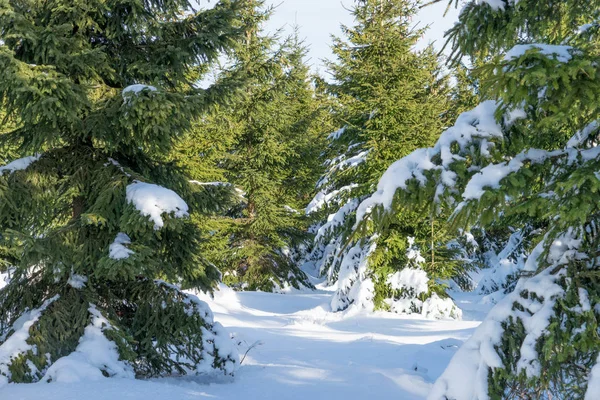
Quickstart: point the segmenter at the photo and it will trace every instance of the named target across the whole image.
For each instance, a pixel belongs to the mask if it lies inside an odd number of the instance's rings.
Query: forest
[[[332,39],[332,57],[316,72],[300,29],[270,31],[264,27],[278,9],[261,0],[35,0],[0,0],[0,389],[0,399],[281,399],[576,400],[600,400],[600,224],[600,0],[352,0],[347,11],[354,20]],[[446,32],[443,47],[417,45],[430,27],[418,22],[419,12],[440,5],[461,10],[456,23]]]

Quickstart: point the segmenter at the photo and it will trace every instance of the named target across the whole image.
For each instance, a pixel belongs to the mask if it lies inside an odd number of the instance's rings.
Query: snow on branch
[[[554,57],[559,61],[565,63],[571,60],[573,52],[577,51],[573,47],[565,45],[552,45],[540,43],[534,43],[530,44],[522,44],[516,45],[507,52],[504,57],[504,61],[509,61],[520,57],[530,50],[536,50],[541,54],[548,57]]]
[[[128,378],[132,379],[135,375],[132,367],[128,362],[120,360],[118,349],[116,344],[105,336],[104,332],[114,328],[111,324],[94,305],[90,303],[89,311],[91,318],[91,323],[86,327],[77,347],[74,352],[57,360],[48,369],[42,380],[48,382],[61,382],[65,383],[105,379],[104,373],[112,377]]]
[[[28,342],[30,335],[30,329],[39,319],[48,306],[58,299],[57,295],[45,301],[40,308],[29,311],[20,316],[14,323],[11,330],[13,332],[7,339],[0,331],[0,341],[3,341],[0,347],[0,388],[8,383],[11,373],[9,366],[11,365],[13,359],[26,352],[33,349],[33,345]]]
[[[174,213],[175,217],[180,218],[188,216],[188,206],[182,198],[178,194],[171,190],[158,185],[146,183],[138,181],[136,181],[126,187],[126,200],[130,203],[142,214],[150,217],[154,224],[154,229],[159,230],[164,226],[164,222],[161,216],[164,213]]]
[[[41,156],[41,154],[37,154],[35,155],[22,158],[15,160],[4,166],[0,166],[0,175],[7,171],[10,173],[21,170],[25,170],[27,168],[34,162],[38,160]]]
[[[116,236],[113,242],[109,247],[109,258],[116,260],[120,260],[128,258],[131,254],[135,253],[130,249],[124,246],[131,243],[129,236],[124,233],[120,232]]]
[[[392,164],[383,175],[378,183],[377,190],[373,195],[362,202],[357,211],[357,225],[376,205],[382,205],[386,210],[390,208],[397,189],[406,190],[409,181],[416,179],[421,185],[425,185],[428,180],[424,172],[436,170],[440,172],[440,179],[436,193],[436,200],[439,200],[439,195],[447,188],[453,187],[456,183],[457,175],[449,168],[454,162],[465,160],[460,154],[464,154],[476,141],[480,142],[481,154],[488,154],[493,144],[491,140],[503,137],[502,129],[496,120],[495,113],[498,107],[497,103],[493,101],[487,101],[482,103],[473,110],[462,113],[457,119],[455,125],[443,132],[434,147],[419,149]],[[458,147],[458,152],[453,149],[454,146]]]

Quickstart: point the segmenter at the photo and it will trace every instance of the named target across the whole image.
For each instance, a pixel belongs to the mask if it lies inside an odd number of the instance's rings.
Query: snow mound
[[[164,213],[174,213],[175,217],[181,218],[188,216],[188,206],[182,198],[178,194],[171,190],[158,185],[136,181],[126,187],[126,197],[128,202],[132,204],[142,214],[150,217],[154,224],[154,229],[159,230],[164,226],[164,222],[161,216]]]
[[[35,154],[37,155],[21,158],[13,161],[4,166],[0,166],[0,175],[7,171],[10,173],[21,170],[25,170],[27,168],[34,162],[38,160],[41,156],[41,154]]]
[[[98,311],[94,305],[90,305],[89,310],[92,317],[91,322],[85,329],[84,334],[80,339],[79,344],[73,353],[59,359],[50,366],[42,380],[46,382],[55,382],[70,383],[74,382],[96,380],[105,378],[104,371],[109,377],[128,378],[134,378],[135,374],[131,365],[119,359],[117,347],[115,343],[107,339],[103,332],[113,328],[108,320]]]

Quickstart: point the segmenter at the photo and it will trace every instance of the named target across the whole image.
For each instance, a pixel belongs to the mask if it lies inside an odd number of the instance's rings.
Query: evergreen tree
[[[280,43],[276,37],[267,36],[261,32],[262,25],[270,16],[272,10],[264,8],[264,1],[253,1],[254,9],[245,15],[245,40],[236,47],[230,66],[219,74],[218,83],[236,78],[243,82],[242,96],[227,104],[215,108],[198,126],[190,140],[200,142],[211,141],[216,144],[207,148],[217,149],[212,163],[213,175],[199,178],[208,181],[221,181],[236,188],[241,200],[227,210],[228,218],[215,218],[198,222],[211,225],[212,260],[224,273],[224,281],[239,289],[274,291],[290,285],[297,288],[310,285],[305,274],[297,266],[294,248],[307,240],[305,217],[296,210],[305,206],[322,171],[318,158],[324,142],[320,129],[329,117],[323,97],[313,87],[309,70],[304,61],[306,50],[296,35]]]
[[[359,0],[353,11],[357,26],[343,28],[346,39],[335,39],[333,50],[338,62],[329,64],[335,82],[330,88],[337,101],[336,116],[343,128],[330,135],[329,170],[320,182],[321,191],[307,210],[330,216],[317,230],[317,237],[311,258],[321,274],[326,275],[330,283],[337,282],[338,290],[331,305],[335,310],[344,309],[353,304],[394,310],[400,312],[420,312],[424,301],[433,294],[445,297],[445,288],[437,280],[452,278],[461,272],[453,250],[446,246],[448,239],[437,221],[433,220],[428,209],[397,214],[386,228],[363,233],[363,237],[353,236],[354,212],[360,201],[372,193],[380,176],[392,162],[417,148],[433,144],[444,127],[451,98],[447,81],[440,73],[438,58],[431,47],[421,51],[412,50],[425,31],[412,27],[412,18],[416,12],[416,3],[408,0]],[[405,267],[415,261],[408,257],[422,251],[418,259],[423,261],[406,271],[429,269],[430,276],[423,277],[426,290],[417,293],[397,287],[392,282]],[[455,310],[451,303],[444,302],[452,314]],[[407,305],[400,310],[399,303]]]
[[[228,345],[229,340],[218,323],[214,323],[208,306],[164,281],[176,282],[183,287],[210,290],[221,274],[199,254],[199,231],[187,215],[212,204],[168,158],[171,150],[200,112],[222,94],[217,87],[202,91],[194,86],[206,64],[239,39],[238,13],[244,2],[223,0],[209,10],[197,11],[185,0],[153,1],[62,1],[28,2],[5,0],[0,2],[0,104],[12,128],[0,136],[3,146],[15,148],[21,157],[0,168],[0,265],[11,273],[8,285],[0,290],[0,385],[7,382],[60,381],[65,373],[90,376],[148,376],[205,372],[215,369],[231,374],[238,356]]]
[[[535,246],[524,262],[523,270],[513,292],[500,302],[460,350],[436,384],[429,398],[433,400],[512,399],[595,399],[600,391],[600,343],[598,339],[599,295],[597,257],[600,241],[597,230],[599,213],[598,142],[600,131],[598,123],[600,78],[597,74],[600,2],[575,0],[541,2],[524,0],[518,1],[469,1],[461,11],[459,23],[448,33],[457,60],[466,55],[483,61],[477,73],[484,102],[459,116],[454,126],[443,133],[434,147],[417,151],[393,164],[380,179],[378,192],[359,206],[357,218],[362,219],[368,214],[375,221],[383,221],[388,210],[396,211],[427,198],[454,208],[452,224],[460,228],[494,226],[502,218],[515,229],[525,233],[533,223],[536,235],[530,240]]]

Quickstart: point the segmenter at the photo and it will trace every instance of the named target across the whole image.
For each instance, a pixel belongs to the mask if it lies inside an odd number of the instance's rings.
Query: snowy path
[[[234,334],[242,355],[247,348],[257,341],[261,343],[249,351],[234,380],[207,384],[196,378],[135,381],[113,379],[69,384],[33,384],[10,385],[0,390],[0,400],[102,400],[214,399],[299,400],[342,399],[346,400],[385,399],[405,400],[422,399],[427,395],[432,383],[442,372],[459,345],[470,335],[479,322],[473,321],[436,321],[382,313],[345,316],[329,313],[321,305],[327,303],[331,294],[324,291],[284,294],[258,293],[254,292],[236,293],[225,291],[209,302],[216,318]]]

